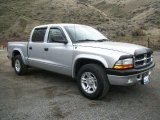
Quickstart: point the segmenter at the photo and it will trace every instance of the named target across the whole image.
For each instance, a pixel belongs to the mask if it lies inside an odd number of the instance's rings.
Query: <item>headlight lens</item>
[[[129,69],[133,68],[134,64],[133,66],[133,58],[125,58],[127,59],[123,59],[118,61],[117,62],[114,66],[113,68],[116,69]]]

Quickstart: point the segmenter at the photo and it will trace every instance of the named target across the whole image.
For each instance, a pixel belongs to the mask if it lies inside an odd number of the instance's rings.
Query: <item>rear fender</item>
[[[24,64],[26,64],[26,61],[24,56],[23,53],[20,48],[14,48],[12,54],[12,60],[14,60],[14,56],[15,58],[14,53],[15,51],[19,52],[22,58]]]

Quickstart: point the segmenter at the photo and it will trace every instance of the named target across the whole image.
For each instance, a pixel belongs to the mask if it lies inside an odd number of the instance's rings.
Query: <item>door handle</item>
[[[29,47],[30,50],[32,50],[32,47]]]
[[[44,51],[48,51],[49,49],[48,48],[44,48]]]

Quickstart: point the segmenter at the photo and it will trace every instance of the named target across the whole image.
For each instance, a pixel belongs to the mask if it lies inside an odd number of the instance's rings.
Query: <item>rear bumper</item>
[[[150,76],[151,74],[152,68],[156,65],[153,63],[147,67],[139,69],[123,70],[117,70],[111,69],[107,69],[107,73],[109,81],[111,85],[126,85],[124,86],[136,84],[137,82],[141,82],[143,78],[143,74]]]

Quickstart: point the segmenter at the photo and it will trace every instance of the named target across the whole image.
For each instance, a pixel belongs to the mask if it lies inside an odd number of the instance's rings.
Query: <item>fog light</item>
[[[129,84],[132,83],[134,82],[130,79],[128,79],[128,82]]]

